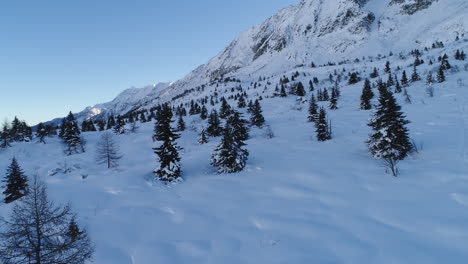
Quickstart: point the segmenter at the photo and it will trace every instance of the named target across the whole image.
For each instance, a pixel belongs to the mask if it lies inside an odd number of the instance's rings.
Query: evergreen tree
[[[206,131],[208,136],[212,137],[216,137],[221,136],[222,132],[222,129],[220,120],[216,111],[217,110],[212,110],[208,119],[208,126]]]
[[[107,130],[112,129],[115,125],[116,124],[114,116],[112,114],[108,117],[107,126]]]
[[[369,138],[367,142],[371,153],[375,157],[395,164],[397,160],[402,160],[407,156],[412,146],[410,142],[406,125],[409,123],[401,111],[401,107],[397,103],[392,93],[383,88],[379,88],[380,95],[379,98],[379,102],[377,106],[372,119],[370,120],[369,125],[374,132]],[[396,170],[392,169],[394,176],[396,176]]]
[[[215,167],[218,173],[234,173],[242,171],[244,169],[249,153],[244,147],[246,144],[241,140],[238,133],[234,128],[232,123],[233,121],[231,117],[226,123],[223,134],[223,136],[220,143],[213,153],[211,157],[211,165]]]
[[[443,67],[439,67],[438,73],[437,76],[437,80],[440,84],[441,83],[445,82],[445,76],[444,72]]]
[[[251,111],[251,124],[260,128],[264,125],[265,121],[265,120],[262,113],[263,112],[260,104],[258,100],[256,100]]]
[[[338,104],[337,106],[338,101],[336,93],[336,91],[333,87],[331,94],[330,102],[329,107],[330,110],[334,110],[338,109]]]
[[[374,69],[372,73],[370,74],[370,78],[373,79],[378,77],[379,76],[379,72],[378,72],[377,68],[374,67]]]
[[[186,127],[184,120],[182,116],[179,116],[177,124],[177,127],[178,131],[185,131]]]
[[[403,71],[401,81],[401,85],[404,87],[408,87],[408,81],[409,83],[407,76],[406,71]]]
[[[43,123],[42,122],[38,124],[37,128],[36,135],[39,139],[39,142],[45,144],[45,138],[47,135],[48,134],[46,129]]]
[[[391,62],[387,61],[384,69],[385,73],[390,74],[391,72],[390,63]]]
[[[309,83],[309,91],[313,92],[314,90],[314,86],[312,80],[310,80]]]
[[[180,157],[178,151],[180,149],[174,141],[180,137],[171,127],[172,117],[173,116],[172,111],[169,105],[163,105],[161,109],[156,113],[155,133],[153,137],[155,140],[161,142],[160,147],[153,148],[154,152],[158,155],[159,169],[155,170],[154,172],[160,181],[167,182],[171,182],[179,180],[181,174]]]
[[[432,71],[429,71],[426,77],[426,84],[431,85],[435,82],[434,81]]]
[[[398,80],[399,79],[396,79],[395,92],[396,93],[401,93],[402,91],[400,83]]]
[[[372,90],[370,81],[367,78],[364,83],[364,85],[361,96],[361,101],[360,108],[363,110],[369,110],[372,108],[371,101],[371,100],[374,96],[374,94]]]
[[[7,172],[5,176],[4,181],[6,184],[5,189],[3,193],[6,197],[4,199],[5,203],[10,203],[19,199],[27,194],[27,189],[28,185],[27,180],[27,176],[25,176],[23,171],[20,167],[16,159],[17,158],[13,158],[11,163],[9,167],[7,168]]]
[[[223,119],[227,118],[230,114],[231,112],[231,108],[227,101],[223,96],[221,99],[221,106],[219,112],[219,117]]]
[[[113,132],[118,135],[120,134],[124,134],[126,131],[125,127],[125,123],[122,117],[119,115],[116,120],[116,121],[115,125],[113,129]]]
[[[84,142],[81,137],[81,133],[79,129],[78,125],[71,111],[68,116],[63,122],[62,129],[61,133],[63,141],[66,147],[64,151],[68,155],[79,153],[85,151],[84,146]]]
[[[280,93],[280,97],[287,97],[287,95],[284,84],[282,84],[281,87]]]
[[[242,118],[242,114],[241,113],[237,111],[233,111],[231,116],[230,116],[228,120],[234,132],[234,136],[239,140],[241,141],[245,141],[249,139],[249,130],[248,125],[247,127],[248,122]]]
[[[326,141],[331,139],[331,130],[328,123],[325,110],[322,106],[322,108],[320,108],[319,114],[317,120],[315,124],[316,128],[317,138],[318,141]]]
[[[348,81],[348,84],[353,85],[351,84],[355,84],[359,82],[359,78],[357,73],[355,72],[353,72],[353,74],[352,72]]]
[[[206,120],[208,116],[208,112],[207,108],[203,105],[200,112],[200,117],[202,120]]]
[[[309,103],[308,113],[309,111],[308,120],[310,122],[315,122],[316,118],[317,120],[318,112],[318,106],[314,95],[312,93]]]
[[[419,81],[420,79],[420,77],[417,71],[416,65],[415,67],[414,65],[413,70],[412,76],[411,78],[413,82]]]
[[[240,96],[238,100],[238,108],[245,108],[246,106],[246,102],[244,97],[242,96]]]
[[[322,93],[322,97],[323,101],[328,101],[330,99],[328,91],[325,87]]]
[[[304,94],[306,93],[303,85],[302,82],[300,82],[297,84],[296,91],[296,95],[301,97],[306,95]]]
[[[4,148],[10,147],[10,134],[9,127],[7,122],[6,121],[3,125],[2,130],[0,133],[0,148],[6,149]]]
[[[204,144],[208,143],[209,141],[208,135],[207,134],[206,129],[203,128],[199,135],[198,140],[199,144],[203,145]]]

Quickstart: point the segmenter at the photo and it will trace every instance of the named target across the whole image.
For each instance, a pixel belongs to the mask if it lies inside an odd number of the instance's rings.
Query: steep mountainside
[[[346,59],[352,59],[361,57],[430,46],[435,41],[452,42],[456,37],[463,38],[468,31],[468,2],[464,0],[304,0],[297,5],[285,8],[264,22],[244,32],[219,54],[213,58],[206,64],[202,65],[182,79],[166,87],[166,83],[156,89],[144,88],[141,92],[131,91],[142,95],[121,97],[110,103],[89,108],[77,116],[84,118],[88,118],[100,113],[124,114],[129,111],[140,108],[149,108],[161,102],[168,101],[195,87],[228,77],[233,77],[246,81],[256,81],[259,76],[268,76],[281,74],[285,71],[301,66],[306,66],[312,63],[319,64]]]

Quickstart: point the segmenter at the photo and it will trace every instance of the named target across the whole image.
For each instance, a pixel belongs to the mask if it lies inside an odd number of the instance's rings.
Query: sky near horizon
[[[199,65],[204,63],[217,54],[243,31],[263,21],[280,9],[299,2],[298,0],[206,0],[200,1],[186,0],[180,1],[140,0],[131,1],[123,0],[86,0],[74,1],[52,0],[14,0],[0,3],[0,109],[0,118],[11,120],[16,116],[32,125],[66,115],[69,111],[78,112],[88,106],[112,100],[117,94],[129,87],[142,87],[149,84],[178,80]]]

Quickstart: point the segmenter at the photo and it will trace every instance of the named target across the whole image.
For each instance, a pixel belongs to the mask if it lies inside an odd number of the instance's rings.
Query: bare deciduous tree
[[[2,219],[2,228],[0,234],[0,262],[6,264],[82,264],[91,259],[94,252],[94,248],[87,234],[86,230],[80,229],[75,220],[76,216],[71,210],[70,205],[62,206],[55,206],[53,202],[48,199],[45,183],[40,180],[36,175],[27,195],[19,200],[14,206],[9,220]]]
[[[119,153],[119,147],[112,134],[108,132],[104,132],[100,139],[98,143],[97,149],[96,160],[98,164],[107,164],[107,167],[109,168],[118,167],[118,162],[122,157]]]

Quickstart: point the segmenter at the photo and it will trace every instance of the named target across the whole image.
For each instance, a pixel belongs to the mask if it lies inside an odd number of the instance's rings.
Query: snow
[[[87,142],[87,153],[65,157],[60,142],[54,138],[46,139],[48,144],[19,143],[0,153],[0,171],[4,171],[14,155],[30,178],[36,172],[47,181],[52,198],[59,202],[71,202],[79,217],[78,221],[87,227],[96,246],[95,263],[103,264],[154,263],[450,263],[465,263],[468,256],[468,173],[468,79],[463,62],[449,60],[461,70],[457,73],[447,73],[447,83],[435,84],[435,97],[427,97],[423,80],[408,87],[414,103],[405,105],[402,95],[396,95],[407,117],[412,138],[423,147],[419,154],[413,154],[400,164],[401,176],[395,179],[368,153],[365,141],[370,131],[367,124],[371,111],[359,111],[359,100],[363,82],[341,87],[340,109],[327,112],[333,124],[333,140],[325,142],[316,142],[313,124],[307,122],[307,103],[292,96],[285,98],[269,98],[261,101],[265,117],[275,136],[271,140],[264,136],[265,130],[253,128],[246,147],[250,153],[246,169],[238,174],[218,175],[209,163],[211,154],[219,143],[219,137],[202,146],[197,143],[198,132],[206,125],[197,117],[186,117],[187,130],[177,142],[183,149],[181,153],[184,182],[166,186],[154,180],[152,172],[157,166],[151,138],[152,123],[141,124],[138,133],[117,136],[123,155],[119,168],[109,170],[95,163],[95,150],[100,132],[83,133]],[[373,67],[384,67],[384,59],[341,66],[293,69],[287,76],[297,70],[311,75],[298,77],[305,84],[314,75],[322,81],[317,87],[327,87],[328,74],[343,67],[370,72]],[[468,49],[468,43],[462,41],[425,53],[424,58],[452,52],[455,48]],[[390,58],[393,68],[400,66],[408,71],[412,58],[401,60],[396,56]],[[418,68],[421,75],[435,67],[424,64]],[[0,205],[0,214],[7,217],[10,206]],[[250,97],[263,89],[263,84],[257,90],[248,90]],[[270,79],[274,85],[282,75]],[[248,87],[248,80],[241,85]]]
[[[79,217],[78,222],[86,226],[96,246],[94,262],[99,264],[206,263],[382,263],[465,263],[468,256],[468,94],[468,63],[452,60],[456,48],[468,51],[467,39],[460,36],[467,31],[466,0],[437,1],[428,9],[409,16],[400,14],[399,6],[387,7],[389,1],[371,0],[363,7],[345,0],[307,0],[296,6],[284,9],[263,24],[246,31],[224,51],[177,82],[124,91],[112,102],[95,106],[79,114],[81,118],[108,113],[122,114],[134,108],[147,108],[170,99],[186,90],[204,84],[205,91],[195,91],[174,101],[175,105],[211,95],[216,88],[220,95],[229,96],[231,88],[242,85],[252,100],[258,95],[265,97],[261,102],[267,125],[264,129],[252,128],[246,148],[250,153],[244,172],[233,174],[217,174],[209,159],[221,138],[211,139],[209,143],[201,145],[197,142],[198,134],[207,124],[197,117],[185,117],[187,129],[177,141],[181,148],[181,165],[184,181],[166,186],[154,180],[157,158],[152,149],[152,123],[141,124],[137,134],[116,135],[123,155],[118,168],[109,170],[95,162],[95,151],[100,132],[84,132],[88,152],[67,157],[63,155],[62,146],[58,138],[46,138],[47,144],[31,143],[15,143],[13,147],[0,152],[0,174],[5,170],[14,155],[29,177],[37,173],[46,180],[52,198],[61,203],[71,202]],[[395,95],[409,121],[410,135],[421,149],[399,164],[401,175],[397,178],[387,174],[379,161],[371,157],[365,143],[371,131],[367,125],[371,112],[359,110],[359,100],[363,82],[353,85],[342,84],[338,110],[326,111],[333,125],[333,140],[325,142],[316,142],[313,123],[307,123],[309,91],[305,97],[269,98],[280,78],[297,71],[301,73],[297,80],[307,84],[312,77],[318,77],[320,81],[316,88],[329,88],[328,75],[336,70],[363,71],[366,76],[376,67],[382,69],[388,59],[393,69],[398,67],[411,74],[414,58],[406,55],[409,50],[429,46],[436,40],[444,40],[445,49],[432,49],[421,57],[427,62],[417,69],[423,80],[427,71],[437,72],[438,63],[427,65],[429,59],[448,53],[451,65],[458,67],[458,72],[446,72],[447,82],[442,84],[434,83],[435,95],[429,98],[424,81],[415,82],[407,89],[414,104],[406,104],[402,94]],[[365,14],[372,11],[383,26],[371,25],[371,30],[350,34],[348,30],[356,21],[323,37],[295,34],[313,20],[312,11],[321,16],[317,29],[326,26],[349,7]],[[253,62],[254,53],[250,49],[265,32],[281,37],[286,36],[292,43],[280,52],[266,53]],[[241,83],[210,83],[210,74],[221,67],[242,66],[227,76],[241,79]],[[299,64],[334,62],[364,55],[367,60],[343,65],[311,68]],[[0,216],[7,217],[11,205],[0,204]],[[257,81],[260,76],[268,78],[256,90],[249,85]],[[377,54],[387,54],[391,51],[396,55],[378,60]],[[270,127],[275,136],[269,140],[266,127]],[[348,45],[345,53],[336,48]],[[328,107],[328,102],[318,102],[319,106]],[[461,41],[452,42],[459,33]],[[232,107],[237,103],[229,100]]]

